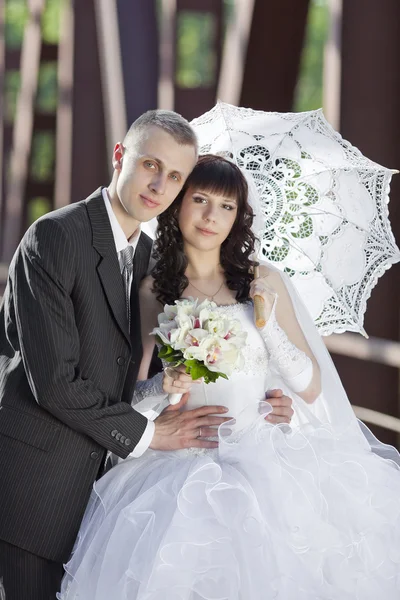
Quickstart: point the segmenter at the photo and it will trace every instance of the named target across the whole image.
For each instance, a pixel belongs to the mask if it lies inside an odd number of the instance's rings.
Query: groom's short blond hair
[[[143,114],[137,119],[133,123],[129,129],[124,139],[123,144],[126,148],[134,144],[139,134],[145,129],[150,126],[155,126],[162,129],[173,137],[178,144],[192,146],[195,148],[196,156],[198,155],[198,143],[196,134],[187,120],[179,114],[173,111],[163,110],[159,109],[157,110],[150,110]]]

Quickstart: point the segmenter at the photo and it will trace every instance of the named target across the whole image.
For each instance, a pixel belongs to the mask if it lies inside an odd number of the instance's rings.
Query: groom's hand
[[[165,411],[154,421],[155,425],[155,432],[149,448],[156,450],[174,450],[193,447],[200,448],[216,448],[219,443],[205,439],[216,436],[216,427],[230,420],[231,417],[217,416],[222,415],[228,411],[227,407],[219,406],[203,406],[203,407],[190,410],[179,413],[175,410]]]
[[[273,410],[269,413],[265,419],[269,422],[274,424],[285,423],[290,424],[294,411],[292,408],[292,399],[284,394],[282,390],[278,389],[275,389],[266,391],[266,401],[272,406]]]

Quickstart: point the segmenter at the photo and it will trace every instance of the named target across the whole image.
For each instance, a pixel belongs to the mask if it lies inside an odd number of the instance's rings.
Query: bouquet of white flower
[[[157,342],[160,347],[158,357],[176,367],[182,364],[186,366],[186,373],[191,375],[193,380],[203,378],[205,383],[215,382],[220,376],[226,379],[236,369],[240,369],[244,363],[241,349],[245,346],[247,334],[242,328],[240,321],[228,318],[215,310],[217,305],[207,299],[199,304],[197,299],[190,298],[175,301],[175,305],[165,305],[164,310],[158,317],[158,326],[152,332],[156,337]],[[171,405],[179,402],[182,394],[170,394],[169,399]]]

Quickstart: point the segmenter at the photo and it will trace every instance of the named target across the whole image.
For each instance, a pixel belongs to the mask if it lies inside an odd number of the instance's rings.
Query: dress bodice
[[[218,306],[215,310],[230,318],[240,320],[243,328],[247,333],[246,347],[242,350],[244,358],[244,367],[239,371],[232,374],[229,379],[219,378],[215,383],[205,384],[193,384],[186,408],[188,410],[206,405],[223,405],[230,409],[227,416],[235,417],[245,408],[253,404],[256,413],[260,401],[264,400],[266,390],[271,387],[271,375],[268,365],[268,355],[263,341],[254,324],[252,303],[238,303],[230,305]]]

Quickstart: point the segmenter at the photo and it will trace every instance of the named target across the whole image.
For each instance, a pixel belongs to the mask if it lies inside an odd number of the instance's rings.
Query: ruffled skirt
[[[147,451],[141,459],[127,459],[116,466],[95,484],[71,560],[67,565],[60,598],[68,600],[400,600],[400,474],[398,466],[373,454],[356,434],[335,435],[326,427],[291,430],[288,426],[271,426],[262,417],[242,431],[236,423],[228,436],[221,430],[218,450],[165,452]]]

